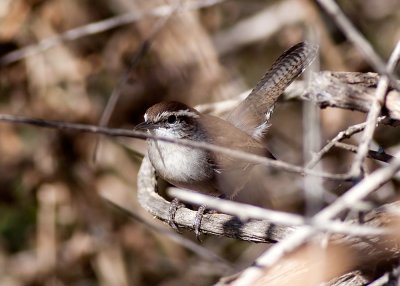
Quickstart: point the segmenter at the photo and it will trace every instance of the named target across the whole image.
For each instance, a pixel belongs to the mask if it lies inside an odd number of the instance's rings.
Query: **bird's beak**
[[[157,128],[157,124],[156,124],[149,122],[142,122],[140,123],[134,127],[134,130],[141,131],[145,131],[152,130],[156,128]]]

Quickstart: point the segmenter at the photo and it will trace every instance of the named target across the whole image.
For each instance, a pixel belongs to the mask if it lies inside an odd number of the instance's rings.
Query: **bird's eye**
[[[170,124],[172,124],[176,122],[177,118],[175,115],[171,115],[167,118],[167,122]]]

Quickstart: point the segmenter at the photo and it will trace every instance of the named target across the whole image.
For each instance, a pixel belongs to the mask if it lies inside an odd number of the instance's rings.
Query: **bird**
[[[247,97],[234,108],[224,119],[208,114],[203,114],[191,107],[183,103],[175,101],[166,101],[160,102],[148,108],[144,115],[144,121],[135,127],[136,130],[144,130],[150,134],[167,138],[184,139],[207,143],[274,159],[274,155],[268,150],[262,140],[270,125],[270,120],[276,101],[290,83],[300,75],[311,63],[316,57],[318,50],[318,45],[307,42],[300,42],[287,50],[276,60]],[[196,192],[208,194],[233,200],[240,195],[245,197],[248,191],[245,189],[253,186],[252,178],[257,164],[240,160],[220,153],[147,138],[148,154],[151,163],[159,176],[174,186]],[[200,236],[201,219],[206,207],[200,205],[194,223],[195,236]],[[175,213],[180,204],[178,200],[173,199],[170,210],[169,222],[172,227],[176,228],[173,221]]]

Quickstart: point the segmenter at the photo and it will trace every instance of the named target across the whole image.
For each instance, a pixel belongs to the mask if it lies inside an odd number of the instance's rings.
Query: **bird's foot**
[[[168,222],[169,226],[179,233],[180,233],[180,231],[178,227],[175,223],[175,215],[178,209],[182,207],[183,206],[177,198],[174,198],[171,202],[168,212]]]
[[[201,234],[200,229],[203,216],[206,209],[206,207],[205,205],[201,205],[198,209],[198,211],[197,211],[193,225],[193,226],[197,240],[200,242],[201,242],[200,236]]]

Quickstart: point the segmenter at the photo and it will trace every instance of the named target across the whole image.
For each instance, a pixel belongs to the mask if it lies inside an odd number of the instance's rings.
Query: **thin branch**
[[[393,157],[395,157],[388,166],[382,168],[377,170],[364,179],[358,184],[353,187],[348,191],[340,197],[332,204],[328,206],[320,212],[315,216],[315,220],[325,220],[332,219],[342,211],[365,198],[368,194],[376,190],[389,181],[400,169],[400,152]]]
[[[387,76],[382,76],[379,82],[376,90],[376,94],[372,103],[366,122],[366,126],[361,139],[361,142],[358,148],[357,153],[351,167],[351,174],[355,177],[359,177],[362,173],[362,166],[369,150],[369,146],[371,141],[377,124],[378,118],[385,101],[385,95],[389,86],[389,80]],[[399,40],[388,62],[387,69],[390,74],[394,69],[400,57],[400,42]]]
[[[14,123],[31,125],[62,130],[70,130],[100,134],[111,136],[116,136],[143,139],[151,139],[197,148],[221,153],[245,161],[263,165],[269,167],[275,168],[289,172],[297,173],[302,175],[306,174],[332,180],[349,180],[353,179],[346,174],[334,174],[322,172],[318,172],[313,170],[307,169],[278,160],[272,160],[268,158],[238,150],[233,150],[229,148],[215,145],[204,142],[195,141],[184,139],[178,139],[152,135],[145,132],[132,130],[108,128],[91,125],[79,124],[56,121],[37,119],[4,114],[0,114],[0,121]]]
[[[139,11],[141,12],[134,11],[107,19],[69,30],[61,34],[46,38],[36,43],[14,51],[7,54],[0,58],[0,65],[7,65],[25,58],[45,51],[64,42],[72,41],[83,37],[99,33],[140,20],[146,17],[163,17],[168,16],[174,13],[175,7],[168,5],[162,5],[146,11]],[[204,1],[188,2],[182,6],[181,10],[189,11],[212,6],[222,2],[225,0],[202,0]]]
[[[217,198],[211,196],[175,188],[169,188],[168,192],[170,196],[196,205],[205,205],[210,209],[219,211],[222,213],[230,214],[236,216],[242,220],[257,219],[267,220],[273,223],[288,226],[310,226],[320,231],[327,231],[335,233],[340,233],[355,236],[367,236],[384,235],[389,233],[389,230],[378,228],[332,221],[326,222],[316,222],[312,219],[308,219],[302,216],[285,212],[270,210],[255,206]]]
[[[400,91],[400,84],[398,83],[396,78],[389,69],[387,69],[385,64],[379,56],[374,50],[369,42],[363,36],[354,26],[341,10],[339,6],[332,0],[316,0],[334,20],[338,26],[351,42],[361,51],[364,56],[365,60],[371,64],[371,65],[377,72],[386,76],[389,78],[390,82],[396,89]]]
[[[366,123],[367,122],[364,122],[359,124],[353,125],[349,127],[345,130],[340,132],[323,147],[318,153],[314,154],[313,158],[306,166],[306,168],[312,168],[321,160],[323,156],[327,153],[334,147],[336,143],[347,138],[349,138],[353,135],[360,132],[365,129]],[[378,117],[378,122],[382,122],[385,118],[386,117],[380,117],[379,119]]]
[[[387,163],[394,158],[392,155],[386,153],[382,150],[377,151],[369,150],[366,157]],[[353,153],[357,153],[357,146],[356,146],[349,144],[338,142],[337,141],[334,145],[334,147],[335,147],[346,150]]]

